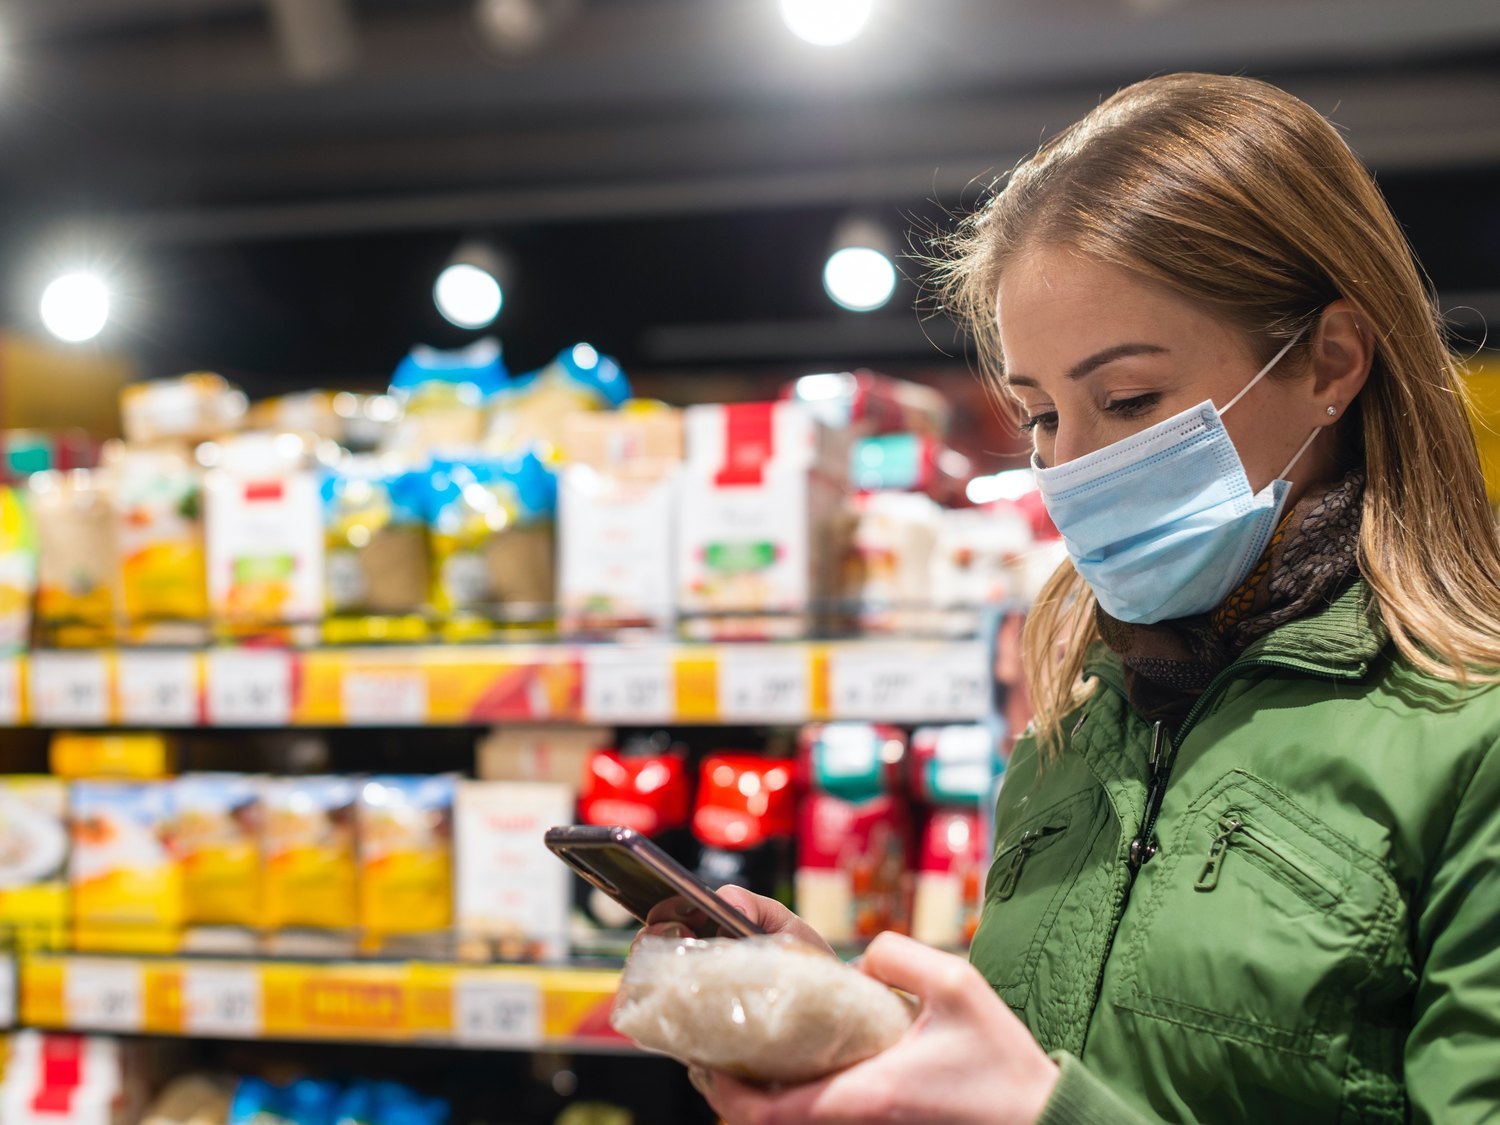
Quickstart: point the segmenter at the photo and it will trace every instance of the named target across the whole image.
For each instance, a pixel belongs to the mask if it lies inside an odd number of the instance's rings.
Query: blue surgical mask
[[[1319,432],[1316,428],[1276,480],[1256,494],[1252,490],[1240,458],[1221,420],[1281,359],[1294,344],[1292,340],[1220,411],[1210,400],[1133,435],[1052,469],[1033,459],[1035,474],[1047,511],[1062,536],[1072,562],[1107,614],[1122,621],[1143,625],[1212,611],[1249,576],[1274,533],[1290,487],[1287,476]]]

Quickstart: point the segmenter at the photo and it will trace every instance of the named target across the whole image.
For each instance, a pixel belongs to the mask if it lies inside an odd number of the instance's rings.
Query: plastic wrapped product
[[[873,1056],[896,1043],[916,1015],[912,1005],[884,985],[830,957],[783,935],[760,938],[681,941],[654,937],[642,938],[626,967],[611,1018],[614,1028],[644,1047],[666,1053],[686,1063],[720,1069],[754,1081],[794,1084],[814,1080]]]

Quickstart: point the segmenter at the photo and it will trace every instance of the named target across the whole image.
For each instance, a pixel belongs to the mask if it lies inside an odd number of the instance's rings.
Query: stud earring
[[[1335,416],[1337,413],[1337,407],[1331,405],[1327,407],[1327,414],[1330,416]]]

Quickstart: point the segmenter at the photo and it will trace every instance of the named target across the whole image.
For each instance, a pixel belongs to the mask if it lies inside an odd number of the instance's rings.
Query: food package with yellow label
[[[47,776],[16,775],[0,778],[0,930],[22,950],[61,948],[66,944],[67,906],[67,786],[61,779]]]
[[[456,781],[452,775],[373,777],[363,783],[359,803],[360,893],[362,929],[369,940],[378,941],[391,935],[434,933],[447,930],[452,923],[453,815]]]
[[[16,488],[0,486],[0,652],[26,647],[30,639],[33,600],[37,585],[38,549],[36,531],[27,492]]]
[[[325,640],[335,643],[370,641],[421,641],[427,636],[425,610],[430,588],[429,550],[425,515],[426,473],[404,470],[387,458],[351,456],[321,480],[321,492],[325,517],[328,614],[324,627]]]
[[[128,623],[133,626],[164,622],[204,622],[208,611],[202,507],[202,481],[200,469],[182,452],[169,448],[134,449],[115,444],[106,448],[105,460],[115,471],[116,538],[120,564],[120,606]]]
[[[516,453],[531,449],[549,463],[563,457],[564,421],[577,412],[615,410],[630,398],[629,382],[617,362],[584,342],[562,351],[549,365],[518,377],[489,400],[490,417],[484,446],[493,453]]]
[[[260,779],[244,774],[199,773],[185,775],[176,782],[174,839],[181,858],[184,920],[189,925],[218,925],[251,927],[259,924],[260,862]]]
[[[59,732],[52,737],[49,749],[49,762],[52,773],[58,777],[74,779],[93,779],[146,780],[162,778],[174,773],[178,747],[172,739],[162,733],[140,732],[129,733]]]
[[[262,926],[272,930],[303,927],[352,931],[356,921],[356,880],[355,803],[359,784],[351,778],[330,776],[267,779],[262,786]]]
[[[557,487],[555,473],[530,452],[516,456],[479,458],[465,462],[436,460],[431,464],[427,503],[433,562],[433,605],[445,621],[445,636],[459,640],[487,636],[500,621],[516,629],[544,629],[554,616],[555,582],[554,546]]]
[[[65,644],[99,644],[112,637],[116,607],[117,541],[112,496],[112,476],[107,470],[79,470],[37,473],[30,480],[33,510],[38,531],[39,557],[37,617],[54,639]]]
[[[182,916],[181,873],[172,840],[172,786],[168,782],[75,781],[71,788],[72,848],[69,870],[72,891],[75,947],[85,951],[166,952],[177,947]]]

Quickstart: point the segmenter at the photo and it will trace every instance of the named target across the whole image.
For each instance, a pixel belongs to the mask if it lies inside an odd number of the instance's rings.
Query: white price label
[[[189,965],[183,972],[182,984],[183,1022],[186,1033],[237,1038],[259,1036],[263,1029],[262,994],[259,973],[254,967],[223,965]]]
[[[292,715],[292,682],[293,668],[291,655],[282,651],[220,650],[208,655],[208,715],[211,723],[222,726],[281,726],[290,722]]]
[[[125,1032],[139,1031],[143,1024],[143,970],[140,963],[127,960],[96,960],[74,959],[67,962],[65,978],[65,1007],[69,1026],[78,1029]]]
[[[645,723],[671,720],[675,707],[675,678],[669,648],[614,648],[592,647],[584,651],[584,709],[587,720],[594,722]]]
[[[454,984],[454,1032],[456,1041],[465,1046],[531,1048],[539,1046],[542,1040],[541,990],[535,982],[474,974],[460,974]]]
[[[989,686],[993,677],[986,665],[984,647],[978,641],[945,645],[923,663],[927,709],[924,717],[938,720],[972,722],[982,719],[989,710]]]
[[[426,724],[429,715],[427,682],[423,673],[415,669],[381,671],[349,669],[344,674],[341,685],[344,721],[350,725],[396,726]]]
[[[909,651],[885,646],[866,649],[852,648],[835,650],[830,661],[830,708],[836,718],[901,721],[916,721],[925,717],[922,663]]]
[[[0,1027],[9,1028],[17,1024],[17,1005],[16,962],[11,956],[0,958]]]
[[[763,722],[806,722],[811,708],[808,651],[800,645],[788,646],[721,646],[718,651],[718,697],[720,717],[732,721]]]
[[[110,722],[109,666],[105,654],[96,652],[37,652],[32,656],[31,673],[32,713],[37,724],[47,726],[62,725],[103,726]]]
[[[23,710],[22,701],[22,663],[19,657],[0,658],[0,727],[20,724]]]
[[[118,658],[118,684],[120,719],[125,725],[183,727],[196,725],[199,720],[199,690],[198,657],[192,653],[121,652]]]

